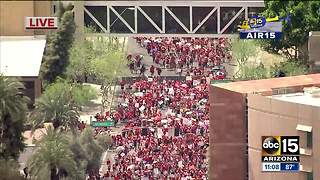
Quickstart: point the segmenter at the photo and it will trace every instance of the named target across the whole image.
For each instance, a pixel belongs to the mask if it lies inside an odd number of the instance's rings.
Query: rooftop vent
[[[316,98],[316,97],[320,97],[320,88],[318,87],[306,87],[303,89],[306,96],[307,94],[308,96]]]

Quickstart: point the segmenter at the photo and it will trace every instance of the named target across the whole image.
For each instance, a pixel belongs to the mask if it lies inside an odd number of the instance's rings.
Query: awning
[[[37,77],[39,74],[41,63],[46,42],[46,40],[42,38],[36,38],[32,36],[31,37],[17,38],[11,37],[13,38],[9,38],[2,37],[0,43],[0,73],[2,73],[6,76],[22,77],[26,77],[30,76],[33,77]]]
[[[312,126],[310,126],[298,124],[296,128],[296,130],[308,132],[312,132]]]

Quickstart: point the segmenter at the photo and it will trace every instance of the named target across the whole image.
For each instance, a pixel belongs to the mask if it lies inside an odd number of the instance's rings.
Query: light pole
[[[118,15],[120,16],[127,10],[135,10],[135,8],[131,7],[127,8],[126,8]],[[110,24],[109,28],[111,28],[114,23],[120,18],[118,17]]]

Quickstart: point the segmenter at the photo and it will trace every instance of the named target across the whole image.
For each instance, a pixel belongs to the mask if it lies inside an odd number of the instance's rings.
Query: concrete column
[[[76,31],[75,36],[76,40],[80,40],[80,41],[84,40],[84,1],[74,1],[74,14],[76,27]]]
[[[35,97],[34,95],[35,99],[41,96],[42,92],[42,84],[40,79],[39,78],[35,78],[37,79],[34,79],[34,91]]]
[[[308,48],[309,61],[311,68],[311,72],[315,73],[320,72],[320,37],[320,31],[314,31],[309,33]]]

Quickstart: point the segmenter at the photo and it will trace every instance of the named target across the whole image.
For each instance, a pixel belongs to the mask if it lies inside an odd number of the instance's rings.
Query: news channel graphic
[[[45,29],[58,29],[58,18],[56,17],[25,17],[25,29],[28,30]]]
[[[300,168],[300,155],[299,140],[299,136],[262,136],[262,172],[298,172]]]
[[[289,15],[285,18],[280,18],[277,16],[273,18],[267,18],[259,16],[254,16],[248,19],[249,20],[244,20],[241,25],[237,26],[239,27],[240,35],[240,39],[281,39],[282,37],[282,31],[283,21],[285,21],[289,22],[290,20],[290,15]]]

